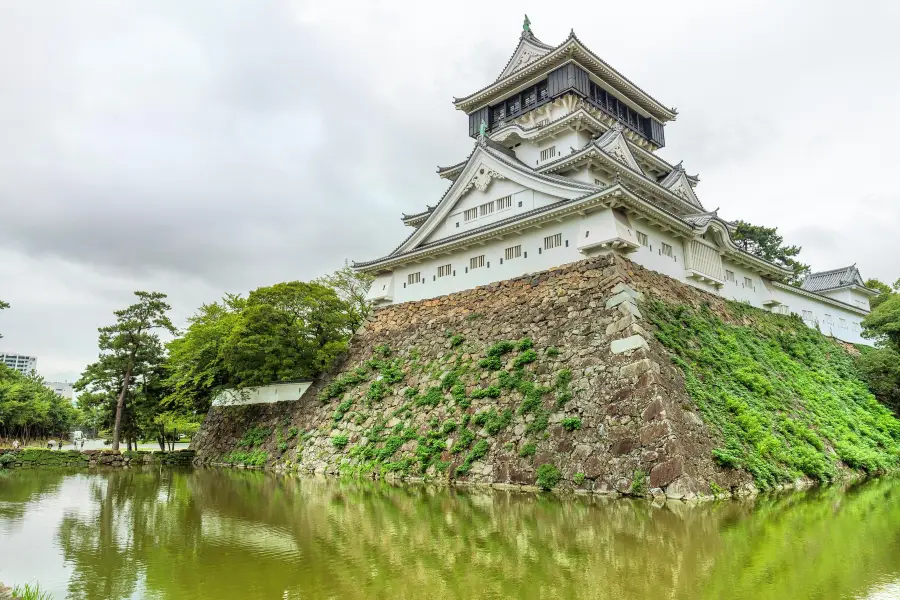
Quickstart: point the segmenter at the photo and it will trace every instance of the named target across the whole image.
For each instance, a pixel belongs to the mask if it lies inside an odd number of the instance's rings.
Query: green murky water
[[[258,472],[137,470],[89,474],[46,471],[0,472],[0,580],[17,583],[38,580],[57,597],[97,600],[131,598],[188,599],[536,598],[584,599],[816,599],[900,597],[900,479],[883,479],[843,490],[829,489],[764,499],[750,505],[732,502],[696,507],[669,504],[660,509],[641,502],[506,492],[283,477]]]

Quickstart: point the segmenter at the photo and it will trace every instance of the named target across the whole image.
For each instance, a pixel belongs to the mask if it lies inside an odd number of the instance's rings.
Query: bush
[[[630,487],[629,494],[637,496],[644,496],[647,492],[646,480],[647,474],[642,470],[636,470],[634,473],[632,482]]]
[[[532,349],[528,349],[516,357],[512,365],[516,368],[520,368],[527,364],[534,362],[537,358],[537,353]]]
[[[338,435],[331,438],[331,442],[333,446],[338,449],[342,449],[346,447],[349,441],[348,436],[346,435]]]
[[[501,356],[510,352],[515,348],[515,344],[510,341],[502,341],[496,343],[487,349],[486,355],[490,357],[497,357]]]
[[[537,470],[536,483],[542,490],[550,490],[556,487],[561,478],[560,471],[553,465],[548,463],[541,465]]]
[[[486,455],[489,450],[489,443],[485,440],[479,440],[466,457],[465,461],[456,470],[456,475],[464,475],[469,473],[472,463]]]
[[[582,424],[582,420],[578,417],[569,417],[563,419],[561,423],[562,427],[566,430],[570,432],[581,428]]]
[[[523,458],[528,457],[533,457],[536,453],[536,443],[528,443],[523,446],[519,452],[519,456]]]
[[[545,351],[545,355],[549,358],[551,358],[558,357],[560,353],[559,349],[555,347],[548,347]]]
[[[530,350],[533,346],[533,341],[529,338],[522,338],[517,345],[517,350],[522,351]]]
[[[577,485],[581,485],[584,481],[586,477],[587,476],[583,473],[579,472],[580,473],[575,473],[573,476],[573,480]]]
[[[455,335],[450,338],[450,344],[452,348],[458,347],[460,345],[465,341],[465,338],[461,335]]]
[[[238,446],[242,448],[252,449],[263,444],[271,434],[271,430],[260,426],[255,426],[246,431],[242,439],[238,442]]]
[[[487,397],[494,398],[498,398],[501,394],[501,390],[497,385],[493,385],[486,388],[478,388],[474,389],[471,393],[471,398],[475,399],[479,399]]]

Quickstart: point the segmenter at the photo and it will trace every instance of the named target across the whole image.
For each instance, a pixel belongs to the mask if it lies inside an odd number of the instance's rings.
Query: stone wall
[[[213,409],[193,443],[199,462],[295,469],[305,472],[370,476],[418,476],[480,484],[547,485],[548,478],[537,480],[543,464],[551,486],[601,493],[654,494],[682,497],[711,493],[710,482],[725,490],[749,489],[750,477],[744,472],[719,469],[711,459],[717,436],[703,423],[685,389],[682,374],[647,328],[640,310],[643,293],[673,302],[722,308],[722,300],[614,256],[605,256],[443,297],[381,308],[354,336],[348,356],[337,373],[314,384],[298,402]]]
[[[147,465],[188,466],[192,464],[195,454],[193,450],[181,450],[169,452],[148,452],[144,451],[116,452],[109,450],[73,450],[59,451],[35,448],[16,449],[0,449],[0,468],[72,467],[83,468],[108,467],[126,467]]]

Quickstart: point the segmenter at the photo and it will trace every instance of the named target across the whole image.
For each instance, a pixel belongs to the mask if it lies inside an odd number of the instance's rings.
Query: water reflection
[[[676,504],[656,509],[646,503],[421,486],[397,487],[382,483],[288,478],[252,471],[112,471],[89,476],[20,471],[0,478],[0,532],[18,523],[20,543],[41,544],[50,555],[43,577],[58,598],[92,599],[147,598],[173,599],[368,598],[588,598],[592,599],[699,598],[863,598],[900,575],[900,481],[875,481],[844,490],[829,489],[762,500],[753,505],[732,502],[694,508]],[[54,520],[52,540],[28,531],[30,515]],[[7,543],[0,546],[0,579],[26,577],[4,571]],[[82,501],[67,504],[62,497],[73,485],[81,490]]]

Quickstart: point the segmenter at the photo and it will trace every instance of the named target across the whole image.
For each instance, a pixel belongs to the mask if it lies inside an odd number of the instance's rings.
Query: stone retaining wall
[[[542,464],[559,469],[558,487],[600,493],[657,494],[680,498],[711,494],[710,481],[725,491],[753,490],[748,474],[715,466],[711,452],[719,440],[696,413],[680,372],[647,327],[640,310],[643,293],[681,303],[721,306],[721,299],[614,256],[603,256],[544,272],[442,297],[381,308],[354,336],[347,359],[334,375],[314,384],[299,401],[259,406],[214,408],[192,443],[200,462],[216,464],[251,464],[313,473],[418,476],[480,484],[535,485]],[[527,340],[534,348],[504,352],[498,369],[480,366],[497,342]],[[527,400],[527,387],[503,387],[513,376],[526,379],[542,390],[539,406]],[[335,383],[362,378],[334,395]],[[463,371],[456,386],[445,384],[457,368]],[[568,373],[569,384],[560,388],[561,373]]]

